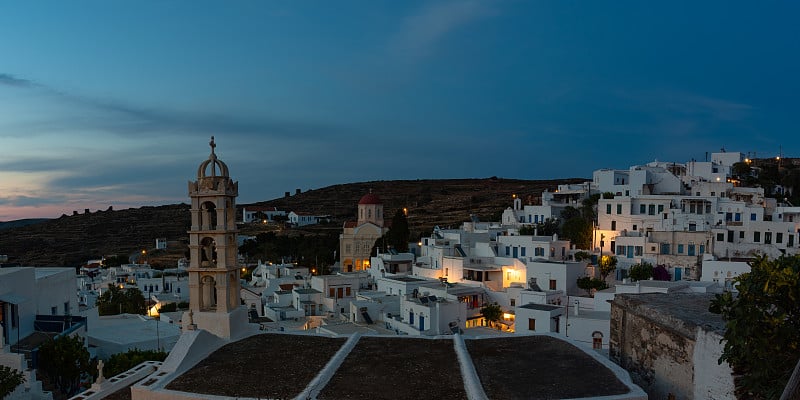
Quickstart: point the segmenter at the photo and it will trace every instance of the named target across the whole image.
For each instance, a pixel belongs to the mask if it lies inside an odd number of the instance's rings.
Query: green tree
[[[134,367],[145,361],[164,361],[168,355],[165,351],[145,350],[133,349],[126,352],[112,355],[104,365],[103,371],[105,376],[110,378]]]
[[[649,280],[653,275],[654,269],[653,265],[647,262],[642,262],[631,266],[629,272],[629,276],[632,281]]]
[[[719,362],[728,361],[734,370],[737,395],[741,398],[778,399],[800,357],[800,281],[800,256],[794,255],[771,260],[763,256],[751,262],[751,271],[735,278],[734,284],[739,294],[735,296],[730,292],[716,295],[709,308],[711,312],[721,314],[726,323],[726,331],[723,338],[724,348]]]
[[[4,398],[8,395],[12,393],[17,387],[25,382],[24,375],[19,371],[6,366],[0,366],[0,399]]]
[[[519,228],[519,235],[528,235],[551,236],[554,234],[560,233],[560,229],[558,221],[555,219],[549,218],[543,223],[526,225]]]
[[[55,385],[59,392],[68,396],[75,395],[80,385],[81,377],[85,374],[92,375],[90,357],[89,353],[84,344],[84,340],[79,336],[72,336],[64,335],[42,344],[39,348],[39,370],[51,383]]]
[[[102,316],[107,315],[116,315],[121,313],[142,314],[146,313],[145,306],[145,299],[141,291],[137,287],[122,289],[113,284],[109,284],[107,289],[97,300],[98,313]]]
[[[579,261],[591,259],[592,255],[588,252],[584,251],[579,251],[574,254],[574,257],[575,261]]]
[[[562,230],[563,237],[569,239],[578,249],[588,249],[591,247],[592,231],[592,224],[580,216],[576,216],[564,221],[561,231]]]
[[[103,261],[103,266],[106,268],[117,267],[123,264],[127,264],[129,261],[127,256],[112,255],[104,258]]]
[[[609,275],[616,270],[617,263],[618,261],[616,256],[611,256],[605,255],[600,258],[599,263],[599,270],[603,281],[605,281],[608,275]]]
[[[594,295],[594,291],[606,289],[608,286],[605,281],[600,279],[587,276],[583,276],[585,277],[578,278],[576,282],[578,287],[583,290],[586,291],[587,295],[592,296]]]
[[[386,234],[386,238],[387,244],[391,246],[399,252],[408,252],[408,243],[410,236],[410,232],[407,219],[403,209],[398,209],[392,219],[391,226]]]
[[[483,316],[485,320],[489,322],[490,326],[494,326],[502,317],[502,308],[496,303],[486,303],[480,310],[481,315]]]

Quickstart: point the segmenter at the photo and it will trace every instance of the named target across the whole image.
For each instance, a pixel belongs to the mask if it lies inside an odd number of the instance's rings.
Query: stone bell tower
[[[183,317],[184,329],[204,329],[222,338],[231,338],[243,330],[247,322],[246,310],[240,306],[240,274],[237,262],[237,230],[235,222],[236,209],[235,200],[238,195],[238,183],[230,178],[227,165],[217,158],[215,151],[216,144],[212,135],[210,143],[211,153],[208,159],[202,162],[197,171],[197,180],[188,184],[189,195],[191,199],[191,228],[189,234],[190,265],[188,269],[189,279],[190,312]]]

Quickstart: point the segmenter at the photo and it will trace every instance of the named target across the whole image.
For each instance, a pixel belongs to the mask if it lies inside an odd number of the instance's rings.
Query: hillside
[[[482,179],[378,181],[334,185],[256,204],[277,207],[282,210],[332,215],[332,224],[298,230],[282,230],[282,234],[326,232],[339,231],[344,220],[354,219],[358,200],[371,190],[383,200],[388,220],[398,208],[408,207],[408,219],[413,238],[428,234],[434,226],[455,227],[473,215],[483,220],[498,220],[501,211],[512,204],[512,195],[516,194],[525,204],[538,202],[542,190],[554,190],[558,184],[582,182],[580,178],[553,180],[526,180],[491,178]],[[10,262],[36,266],[76,266],[88,260],[107,255],[126,255],[138,254],[146,248],[149,262],[171,266],[184,254],[190,225],[189,205],[184,204],[114,211],[108,210],[62,217],[31,225],[6,229],[0,235],[0,254],[8,254]],[[170,248],[166,255],[151,251],[158,237],[168,238]],[[257,226],[242,227],[243,234],[255,234],[261,228]]]

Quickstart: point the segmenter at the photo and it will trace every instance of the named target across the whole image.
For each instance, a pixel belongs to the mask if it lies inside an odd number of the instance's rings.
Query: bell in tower
[[[240,275],[237,263],[237,230],[235,222],[236,209],[235,202],[238,192],[238,183],[230,178],[227,165],[217,158],[215,151],[216,145],[213,135],[209,144],[211,148],[210,156],[197,168],[197,180],[189,182],[188,186],[191,203],[191,227],[189,232],[189,243],[190,261],[188,271],[189,276],[190,308],[191,316],[183,320],[190,321],[187,329],[204,329],[222,338],[232,338],[246,329],[247,318],[246,311],[240,304]]]

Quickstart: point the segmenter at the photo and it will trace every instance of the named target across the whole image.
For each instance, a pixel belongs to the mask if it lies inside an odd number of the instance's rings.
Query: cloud
[[[268,135],[275,137],[309,140],[324,138],[332,134],[342,134],[351,131],[343,127],[332,124],[305,119],[301,121],[283,118],[248,115],[238,115],[200,111],[194,112],[184,112],[163,108],[156,109],[144,107],[113,99],[105,99],[69,93],[36,81],[19,78],[9,73],[0,73],[0,84],[34,90],[45,94],[63,109],[59,112],[51,112],[38,115],[36,121],[26,121],[24,128],[24,136],[50,132],[83,132],[92,130],[110,134],[127,135],[134,134],[150,137],[161,137],[166,131],[171,135],[223,134]],[[0,137],[20,137],[21,133],[10,128],[0,130]]]
[[[0,73],[0,84],[8,86],[28,88],[37,86],[35,83],[29,80],[23,79],[18,78],[11,74],[4,73]]]
[[[438,45],[450,33],[478,19],[491,15],[496,12],[490,8],[486,7],[487,3],[474,0],[454,1],[430,4],[415,14],[406,18],[400,30],[393,38],[389,46],[397,55],[410,61],[414,61],[426,57],[435,50]]]

